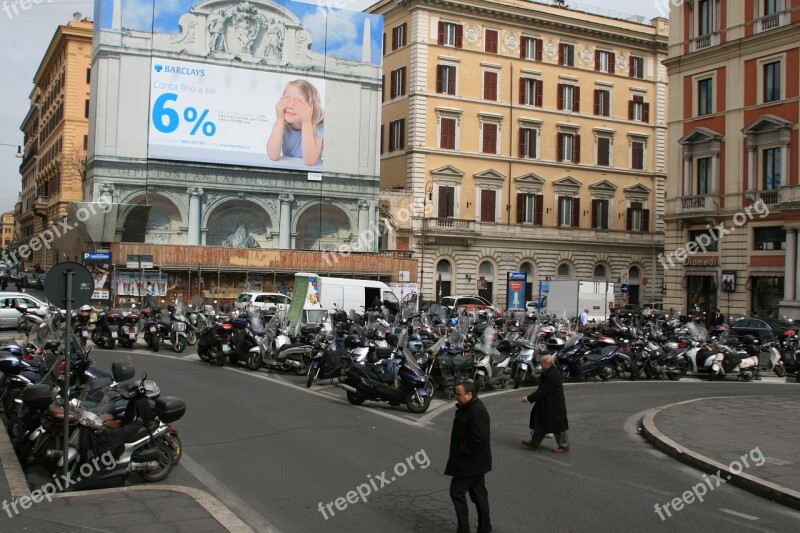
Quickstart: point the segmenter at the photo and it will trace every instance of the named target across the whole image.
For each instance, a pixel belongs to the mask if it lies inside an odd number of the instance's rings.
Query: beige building
[[[502,306],[506,304],[506,274],[526,271],[528,283],[525,299],[536,299],[539,282],[552,278],[628,282],[628,301],[635,303],[662,299],[662,277],[655,258],[662,252],[666,170],[667,78],[661,61],[666,58],[668,25],[665,18],[642,24],[539,3],[510,0],[404,1],[381,0],[369,10],[384,15],[384,101],[382,117],[381,187],[410,194],[411,215],[386,201],[382,210],[388,248],[413,249],[420,263],[420,278],[425,298],[478,293]],[[617,284],[618,303],[624,299]]]
[[[672,9],[668,66],[671,90],[669,110],[669,176],[664,265],[667,279],[667,305],[697,313],[708,312],[718,307],[726,316],[751,315],[800,318],[800,282],[798,260],[800,219],[798,173],[800,151],[798,147],[800,47],[800,11],[788,0],[753,0],[746,2],[718,0],[698,0]]]
[[[4,249],[12,244],[14,239],[14,230],[15,222],[14,211],[9,211],[2,214],[2,221],[0,225],[0,231],[2,234],[2,247]]]
[[[92,39],[92,22],[83,19],[59,26],[50,43],[34,78],[34,87],[30,95],[30,109],[20,127],[24,134],[24,157],[20,169],[22,180],[21,199],[17,215],[20,232],[14,246],[23,253],[30,247],[30,254],[20,262],[26,269],[37,265],[45,269],[60,261],[80,259],[81,246],[77,231],[66,230],[60,222],[66,218],[66,204],[82,200],[82,185],[85,162],[88,127],[89,91]],[[54,242],[45,246],[42,232],[49,229],[53,232]]]

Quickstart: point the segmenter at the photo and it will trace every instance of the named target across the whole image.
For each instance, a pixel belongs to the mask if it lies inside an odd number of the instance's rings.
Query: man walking
[[[478,533],[487,533],[492,531],[490,520],[488,494],[485,483],[485,474],[491,470],[492,466],[490,443],[490,418],[485,406],[477,397],[475,382],[471,381],[459,382],[455,387],[457,407],[451,434],[449,458],[445,470],[445,475],[452,476],[450,495],[454,505],[458,521],[457,533],[469,533],[469,510],[466,498],[467,491],[472,501],[476,506],[478,518]]]
[[[554,453],[569,453],[567,413],[561,374],[554,365],[554,357],[550,355],[544,355],[541,360],[543,371],[538,389],[533,393],[522,398],[521,402],[534,404],[530,417],[531,440],[523,440],[522,444],[533,449],[537,449],[547,433],[553,433],[556,439],[557,447],[551,450]]]

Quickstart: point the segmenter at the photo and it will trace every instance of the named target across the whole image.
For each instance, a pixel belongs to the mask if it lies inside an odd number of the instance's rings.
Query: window
[[[498,30],[486,29],[485,32],[485,52],[491,54],[498,54]]]
[[[781,65],[780,60],[763,65],[763,71],[764,79],[763,84],[764,98],[764,102],[769,102],[779,100],[781,97]]]
[[[764,183],[763,190],[769,190],[778,189],[781,184],[780,168],[781,168],[781,148],[770,148],[763,151],[763,181]]]
[[[497,92],[498,76],[497,72],[488,71],[484,71],[483,76],[483,99],[486,100],[497,101]]]
[[[640,57],[631,56],[629,66],[629,76],[634,78],[643,79],[644,77],[644,58]]]
[[[557,276],[563,278],[567,278],[571,277],[571,269],[569,265],[567,264],[560,264],[557,270]]]
[[[438,24],[438,44],[458,48],[463,48],[463,25],[453,23],[440,21]]]
[[[713,113],[712,101],[712,79],[710,78],[697,81],[698,89],[698,115],[704,115]]]
[[[557,160],[578,163],[580,162],[580,135],[571,133],[559,132],[557,140]]]
[[[521,127],[519,130],[519,157],[534,159],[537,157],[538,149],[538,130],[533,128]]]
[[[592,199],[592,228],[597,229],[608,229],[609,225],[609,201],[604,199]]]
[[[713,29],[713,0],[699,0],[698,5],[699,18],[698,21],[698,37],[712,33]]]
[[[406,94],[405,82],[406,78],[406,67],[402,67],[392,71],[391,76],[390,98],[395,98]]]
[[[703,251],[714,252],[718,252],[718,241],[713,229],[706,229],[702,230],[689,230],[689,242],[694,241]]]
[[[455,198],[455,188],[450,186],[439,186],[438,191],[438,210],[437,214],[438,218],[453,218],[454,214]]]
[[[542,105],[543,81],[538,79],[526,78],[520,78],[520,104],[525,105],[529,105],[541,107]]]
[[[90,103],[89,99],[86,99],[85,104],[85,118],[89,118],[90,107]]]
[[[566,110],[574,112],[579,112],[580,108],[580,87],[567,84],[559,84],[558,91],[557,106],[559,110]]]
[[[635,170],[644,170],[644,159],[645,143],[641,141],[631,141],[631,168]]]
[[[558,199],[558,225],[564,227],[579,227],[580,203],[580,199],[578,198],[560,196]]]
[[[611,99],[609,90],[601,89],[595,89],[594,94],[594,114],[597,116],[603,116],[607,117],[610,116],[610,105]]]
[[[498,134],[498,125],[494,123],[488,123],[484,122],[481,126],[481,132],[482,140],[481,144],[482,148],[482,153],[489,154],[497,154]]]
[[[711,170],[711,158],[708,157],[697,159],[697,196],[710,194]]]
[[[643,208],[643,204],[636,202],[632,202],[630,207],[627,210],[627,230],[632,231],[649,232],[649,214],[650,210]]]
[[[649,122],[649,103],[644,102],[644,97],[640,95],[634,95],[630,101],[629,99],[629,108],[628,119],[634,121]]]
[[[601,72],[611,73],[611,74],[615,73],[615,54],[611,52],[599,50],[595,50],[595,70]]]
[[[399,119],[389,123],[389,151],[400,150],[405,148],[405,136],[404,119]]]
[[[520,56],[523,59],[542,61],[542,55],[543,43],[542,39],[530,37],[522,37],[521,41]]]
[[[392,51],[396,50],[406,45],[406,24],[404,23],[392,29]]]
[[[783,0],[764,0],[764,16],[768,16],[773,15],[781,11],[782,11],[782,6]]]
[[[456,118],[440,118],[440,149],[449,149],[454,150],[456,147]]]
[[[496,190],[485,190],[485,189],[481,191],[481,207],[480,218],[481,222],[496,222]]]
[[[574,45],[563,43],[559,43],[559,65],[568,66],[570,67],[574,66]]]
[[[754,250],[786,250],[786,232],[784,227],[762,227],[760,228],[754,228]]]
[[[597,137],[597,166],[610,166],[611,153],[611,139],[607,137]]]
[[[456,95],[456,67],[447,65],[437,65],[436,84],[436,92],[441,94]]]
[[[83,148],[84,150],[88,150],[88,135],[84,135],[83,140]]]
[[[543,195],[539,194],[533,194],[517,193],[517,223],[522,224],[531,224],[541,226],[543,213]]]
[[[87,68],[86,73],[86,83],[89,84],[90,84],[91,78],[91,68]]]

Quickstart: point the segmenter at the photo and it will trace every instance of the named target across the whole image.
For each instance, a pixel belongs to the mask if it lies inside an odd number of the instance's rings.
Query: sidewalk
[[[658,449],[709,474],[721,473],[721,478],[759,495],[800,510],[800,448],[798,444],[797,417],[800,412],[800,398],[769,396],[742,396],[705,398],[665,406],[652,410],[645,415],[642,424],[643,434]]]

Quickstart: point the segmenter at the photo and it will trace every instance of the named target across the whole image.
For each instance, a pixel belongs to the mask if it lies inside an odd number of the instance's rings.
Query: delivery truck
[[[614,303],[614,286],[613,282],[596,281],[564,280],[548,281],[549,291],[542,295],[542,314],[553,315],[559,318],[577,318],[584,309],[588,309],[589,320],[604,321],[609,314],[608,310]]]
[[[295,324],[297,320],[305,321],[304,315],[309,315],[308,311],[320,310],[331,311],[336,309],[343,310],[348,313],[352,310],[361,313],[369,309],[376,296],[380,299],[383,305],[389,312],[392,317],[398,312],[400,304],[399,299],[389,286],[382,282],[375,280],[371,280],[325,277],[312,273],[296,273],[295,278],[295,284],[289,314],[290,321]]]

